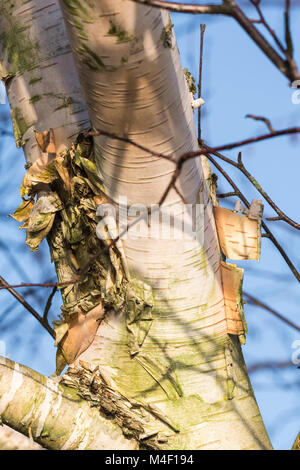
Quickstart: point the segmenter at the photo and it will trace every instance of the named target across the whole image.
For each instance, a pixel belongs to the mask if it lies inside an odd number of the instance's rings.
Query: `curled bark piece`
[[[243,270],[232,264],[222,262],[221,264],[222,282],[224,295],[227,330],[227,333],[235,335],[244,335],[247,331],[246,323],[244,318],[243,311],[242,290]]]
[[[56,149],[54,139],[54,132],[52,128],[48,131],[45,131],[41,133],[39,133],[36,131],[34,131],[36,140],[40,148],[43,153],[50,153],[54,154],[56,153]]]
[[[215,218],[221,249],[225,256],[230,259],[237,260],[245,260],[249,259],[256,260],[260,260],[260,223],[258,219],[244,216],[222,207],[214,207]]]

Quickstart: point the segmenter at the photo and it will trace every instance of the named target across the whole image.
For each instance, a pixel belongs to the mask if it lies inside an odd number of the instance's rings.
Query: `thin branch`
[[[131,0],[137,3],[152,7],[164,9],[170,11],[182,13],[201,14],[224,14],[222,15],[230,14],[230,10],[226,4],[226,1],[221,4],[217,5],[208,4],[204,5],[201,5],[185,3],[168,2],[161,0]]]
[[[177,186],[175,185],[174,184],[174,189],[181,199],[183,203],[187,205],[188,204],[181,192],[179,190]]]
[[[198,98],[202,98],[202,78],[203,58],[203,54],[204,36],[206,25],[201,23],[200,28],[200,52],[199,69],[199,73],[198,94]],[[198,139],[201,140],[201,106],[199,106],[198,111]]]
[[[55,334],[53,330],[45,319],[41,317],[35,309],[20,295],[14,290],[12,286],[10,286],[4,278],[0,276],[0,282],[2,285],[1,287],[0,285],[0,289],[5,289],[9,291],[24,307],[26,309],[31,313],[48,332],[53,338],[55,338]]]
[[[246,292],[243,293],[244,296],[250,304],[257,306],[262,308],[281,320],[282,321],[287,324],[291,327],[299,332],[300,332],[300,326],[297,325],[288,319],[286,317],[255,297],[251,295]]]
[[[300,282],[300,274],[292,262],[287,255],[285,251],[281,246],[266,224],[262,220],[262,228],[266,231],[260,236],[270,239],[281,255],[287,264],[296,279]],[[249,209],[250,205],[248,201],[244,195],[228,174],[209,153],[206,156],[212,164],[216,167],[229,183],[235,191],[240,199],[245,205]]]
[[[179,175],[183,164],[187,159],[196,157],[205,154],[210,161],[216,166],[237,193],[248,209],[250,204],[230,177],[211,156],[209,153],[213,151],[217,151],[223,148],[233,148],[240,145],[270,138],[280,135],[287,135],[285,134],[300,132],[300,128],[292,128],[279,131],[273,134],[269,134],[255,138],[245,140],[238,143],[231,144],[213,149],[209,148],[201,149],[196,152],[191,152],[181,155],[176,163],[175,159],[172,156],[163,154],[159,154],[150,150],[131,140],[128,136],[124,137],[120,137],[115,134],[99,130],[93,132],[93,135],[103,135],[129,143],[153,155],[162,157],[176,164],[176,169],[167,188],[164,193],[160,202],[165,200],[169,191],[174,186]],[[300,275],[296,268],[283,249],[266,224],[262,220],[262,226],[266,233],[261,235],[269,238],[285,260],[290,269],[298,281],[300,282]],[[87,270],[88,263],[85,268]],[[97,254],[92,256],[97,257]]]
[[[272,133],[276,132],[272,125],[270,120],[269,119],[262,116],[257,116],[252,114],[248,114],[244,117],[253,119],[255,120],[264,122],[268,128],[271,133]]]
[[[290,27],[290,0],[286,0],[286,5],[284,17],[285,17],[285,32],[286,50],[287,54],[292,58],[293,58],[293,49],[294,51],[292,37]]]
[[[278,130],[272,133],[262,135],[257,137],[249,138],[228,144],[212,147],[205,146],[205,148],[181,154],[177,160],[171,155],[156,152],[134,141],[127,136],[120,136],[114,133],[107,132],[99,129],[87,133],[86,136],[105,136],[124,142],[128,143],[148,153],[153,156],[165,159],[177,164],[177,168],[183,164],[187,160],[200,156],[201,154],[206,155],[209,153],[218,152],[248,145],[281,136],[296,134],[300,133],[300,127],[294,127],[280,130]]]
[[[259,142],[281,136],[288,135],[296,134],[300,133],[300,127],[292,127],[294,128],[290,128],[279,130],[269,134],[265,134],[257,137],[251,138],[246,139],[229,144],[216,147],[212,150],[219,151],[230,150],[239,147]]]
[[[79,281],[76,277],[76,280],[62,282],[48,283],[23,283],[11,285],[5,284],[1,286],[0,285],[0,290],[19,288],[28,287],[41,287],[45,288],[60,287],[73,284]]]
[[[300,230],[300,225],[285,214],[281,210],[275,203],[267,193],[256,180],[253,175],[251,175],[244,165],[241,158],[241,154],[239,154],[239,158],[237,162],[225,156],[219,152],[215,151],[211,151],[211,153],[224,161],[240,170],[253,185],[257,190],[264,198],[279,216],[280,220],[284,221],[296,229]],[[204,148],[208,148],[208,147],[204,145]]]
[[[52,302],[52,300],[57,290],[57,286],[54,286],[52,291],[48,298],[47,302],[46,303],[43,315],[43,320],[47,322],[48,324],[48,313],[50,309]]]
[[[181,171],[183,164],[188,160],[201,155],[206,155],[210,161],[214,164],[230,183],[246,206],[250,207],[248,202],[226,172],[219,166],[209,154],[225,149],[229,149],[281,135],[291,134],[300,132],[300,128],[292,128],[278,131],[273,134],[269,134],[246,140],[213,148],[207,147],[191,152],[184,153],[176,160],[174,156],[160,153],[147,148],[142,145],[135,142],[126,135],[120,136],[114,133],[107,132],[99,129],[87,133],[86,136],[106,136],[124,142],[128,143],[156,157],[165,159],[173,163],[176,167],[168,185],[159,202],[158,208],[163,204],[172,188],[178,192],[175,185]],[[144,218],[144,213],[131,222],[119,235],[103,248],[93,254],[74,279],[70,281],[53,283],[23,283],[15,285],[0,287],[0,290],[4,289],[22,287],[61,287],[79,282],[82,276],[89,268],[94,261],[103,253],[107,251],[116,244],[127,231],[137,223]],[[300,275],[276,239],[265,224],[262,221],[262,226],[267,234],[261,236],[268,236],[282,255],[298,281],[300,281]],[[238,163],[241,164],[241,158],[239,155]],[[148,208],[148,211],[152,209]]]
[[[236,3],[234,0],[227,0],[232,6],[232,15],[240,25],[247,33],[277,68],[280,71],[292,82],[296,80],[300,77],[298,69],[296,64],[292,59],[288,60],[286,57],[282,58],[271,45],[258,30],[255,26],[247,17]]]
[[[235,196],[237,196],[237,194],[234,190],[233,192],[229,192],[221,194],[217,194],[217,198],[225,198]]]
[[[273,370],[295,367],[295,365],[290,361],[265,361],[267,362],[262,362],[253,364],[249,366],[248,367],[247,369],[249,374],[263,370],[268,369],[275,369]]]
[[[277,217],[267,217],[266,220],[269,221],[278,221],[285,220],[281,217],[279,216]]]
[[[181,3],[170,2],[159,0],[131,0],[137,3],[158,8],[161,8],[170,11],[183,13],[202,14],[220,14],[232,17],[237,21],[244,30],[262,51],[271,61],[276,67],[280,71],[292,82],[299,79],[300,75],[296,64],[290,56],[287,61],[287,57],[282,57],[271,45],[259,31],[251,20],[244,13],[235,1],[236,0],[223,0],[222,4],[216,5],[204,5]]]
[[[252,4],[253,4],[257,11],[259,16],[259,21],[267,30],[273,38],[277,45],[284,54],[287,52],[273,29],[271,28],[265,19],[260,7],[260,1],[254,0],[250,0]]]

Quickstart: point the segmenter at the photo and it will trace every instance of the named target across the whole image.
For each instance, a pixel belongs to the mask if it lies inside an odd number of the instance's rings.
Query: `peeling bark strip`
[[[32,163],[42,155],[34,135],[34,128],[41,134],[53,127],[56,140],[56,149],[58,153],[70,147],[79,132],[89,127],[89,120],[76,72],[59,5],[57,0],[39,0],[39,2],[24,0],[0,0],[0,77],[5,83],[11,108],[11,114],[17,147],[23,147],[28,163]]]
[[[92,404],[93,407],[97,407],[109,418],[114,420],[120,427],[124,435],[128,438],[133,438],[138,442],[141,449],[165,450],[170,448],[168,444],[169,437],[174,435],[174,433],[179,432],[178,426],[156,409],[143,401],[128,399],[117,391],[107,384],[101,372],[101,368],[97,365],[94,369],[83,361],[79,361],[81,366],[73,366],[68,369],[67,373],[63,375],[61,383],[69,387],[74,388],[80,396]]]
[[[97,409],[92,407],[78,395],[75,389],[69,388],[26,367],[4,358],[0,358],[0,396],[1,410],[0,417],[5,424],[40,443],[45,448],[56,450],[99,450],[112,449],[117,450],[138,448],[135,440],[129,437],[125,438],[119,426],[115,421],[108,419]]]
[[[247,333],[247,328],[243,313],[242,287],[243,277],[243,270],[232,264],[222,262],[221,265],[222,281],[225,301],[226,315],[226,332],[230,334],[239,335],[243,335]]]
[[[260,233],[260,221],[238,214],[228,209],[221,207],[214,207],[214,213],[218,234],[221,250],[227,258],[234,260],[244,260],[248,259],[255,260],[260,260],[260,250],[261,246]]]

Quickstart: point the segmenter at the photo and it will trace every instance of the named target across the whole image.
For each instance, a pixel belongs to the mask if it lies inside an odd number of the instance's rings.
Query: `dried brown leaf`
[[[59,344],[57,356],[57,373],[61,373],[62,360],[61,356],[63,355],[66,364],[72,364],[90,345],[94,339],[100,323],[104,315],[104,310],[101,303],[85,314],[79,309],[77,314],[72,317],[70,321],[68,330]]]

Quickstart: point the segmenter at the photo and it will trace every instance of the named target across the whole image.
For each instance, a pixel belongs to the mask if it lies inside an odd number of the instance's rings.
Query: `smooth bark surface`
[[[43,132],[53,128],[55,137],[57,151],[61,152],[70,146],[79,132],[89,127],[89,120],[77,76],[58,1],[40,0],[38,2],[22,0],[11,1],[1,0],[0,5],[0,26],[1,30],[0,51],[1,60],[0,69],[0,77],[5,83],[10,105],[15,137],[17,146],[24,149],[27,163],[32,163],[40,157],[42,153],[36,141],[34,131]]]
[[[29,438],[20,433],[5,425],[0,426],[0,450],[45,450],[41,446]]]

